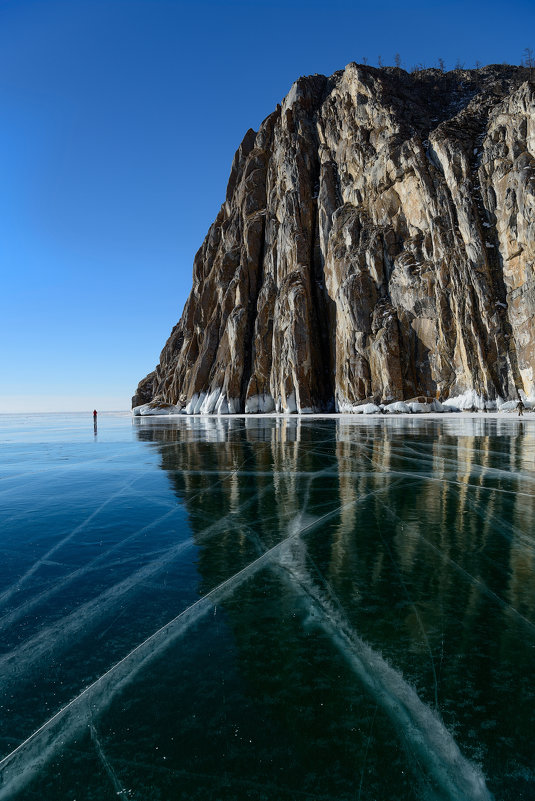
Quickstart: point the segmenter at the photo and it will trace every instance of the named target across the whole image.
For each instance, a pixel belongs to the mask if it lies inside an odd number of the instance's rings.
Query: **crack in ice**
[[[112,698],[134,678],[142,668],[184,634],[218,604],[227,598],[243,584],[271,563],[288,542],[315,528],[327,520],[332,518],[347,506],[353,506],[384,490],[382,487],[307,523],[302,528],[271,548],[235,574],[220,584],[159,629],[118,662],[48,720],[22,743],[0,761],[0,800],[9,798],[13,792],[23,787],[44,764],[51,759],[55,752],[78,733],[87,729],[97,711],[102,711],[111,702]]]

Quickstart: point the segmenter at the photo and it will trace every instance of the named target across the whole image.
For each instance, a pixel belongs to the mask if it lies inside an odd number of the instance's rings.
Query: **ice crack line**
[[[116,606],[120,599],[141,583],[154,576],[183,552],[211,538],[228,526],[238,513],[256,501],[262,492],[267,492],[271,488],[267,487],[251,500],[244,502],[241,507],[205,529],[197,536],[197,540],[190,539],[171,547],[156,559],[140,568],[129,576],[80,606],[73,609],[69,614],[45,627],[32,637],[10,652],[0,657],[0,689],[8,686],[11,681],[20,679],[34,664],[39,662],[56,646],[70,642],[72,635],[81,629],[87,631],[91,625]]]
[[[162,627],[134,649],[47,721],[28,738],[0,761],[0,801],[11,798],[13,794],[24,786],[53,756],[55,752],[76,735],[86,731],[97,712],[101,712],[122,689],[149,663],[202,619],[210,611],[263,569],[274,561],[289,541],[313,529],[332,518],[347,506],[353,506],[384,490],[380,488],[325,514],[296,530],[287,538],[264,553],[244,568],[223,582]]]
[[[123,540],[117,543],[86,564],[74,571],[55,581],[51,586],[29,599],[24,603],[0,617],[0,630],[4,629],[15,622],[34,608],[56,594],[70,584],[93,570],[104,561],[108,560],[110,556],[123,547],[130,541],[141,536],[169,518],[177,514],[181,507],[175,507],[144,527],[134,532]],[[44,564],[49,561],[43,558],[40,563]]]
[[[438,716],[421,701],[413,688],[404,681],[400,673],[390,666],[349,628],[343,618],[322,596],[302,566],[294,560],[289,545],[348,506],[356,505],[386,490],[383,486],[294,530],[292,534],[200,599],[142,643],[62,709],[0,762],[0,800],[7,799],[20,788],[69,740],[89,727],[95,714],[102,711],[121,690],[149,663],[213,609],[263,569],[276,563],[292,577],[292,583],[305,597],[317,613],[319,622],[365,686],[388,714],[437,782],[450,801],[489,801],[492,797],[488,791],[483,777],[461,754],[457,745]]]
[[[87,526],[106,506],[125,492],[137,481],[145,475],[145,472],[140,476],[136,476],[136,478],[125,484],[102,503],[83,521],[68,534],[53,546],[41,557],[12,585],[0,595],[0,604],[5,604],[14,594],[18,592],[45,562],[49,560],[54,554],[70,541],[79,533],[84,530]]]
[[[126,791],[122,786],[118,779],[113,767],[105,754],[97,731],[93,723],[90,723],[89,726],[91,737],[96,749],[97,754],[112,785],[117,796],[125,795]]]
[[[55,581],[53,585],[34,596],[19,606],[0,617],[0,630],[4,629],[26,614],[37,605],[47,600],[76,580],[82,577],[92,570],[129,542],[153,529],[158,524],[175,515],[181,510],[182,506],[173,506],[170,510],[144,527],[134,532],[123,540],[114,545],[85,565],[65,576]],[[50,550],[35,563],[29,571],[0,596],[0,603],[7,601],[13,595],[19,591],[23,585],[36,571],[39,567],[47,563],[50,555],[54,553],[69,541],[78,533],[110,502],[137,481],[137,477],[109,499],[76,529]],[[212,483],[209,487],[201,489],[188,498],[186,502],[190,503],[206,492],[211,492],[229,478],[233,477],[244,465],[240,465],[220,478],[220,480]]]
[[[483,774],[463,756],[457,744],[437,713],[422,702],[414,688],[404,680],[402,674],[389,665],[384,659],[357,635],[342,613],[324,597],[311,578],[305,565],[306,555],[291,552],[292,544],[285,540],[280,567],[292,578],[292,584],[307,600],[315,614],[311,617],[327,634],[371,695],[390,717],[397,731],[418,757],[440,788],[437,794],[428,788],[437,800],[446,798],[450,801],[492,801],[493,795],[488,791]]]

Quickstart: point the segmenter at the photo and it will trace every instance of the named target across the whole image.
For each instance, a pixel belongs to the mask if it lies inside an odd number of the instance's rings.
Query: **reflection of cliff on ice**
[[[322,627],[375,700],[392,718],[404,741],[417,756],[433,786],[430,798],[437,799],[483,801],[491,798],[482,776],[461,754],[455,742],[438,716],[422,703],[414,689],[349,627],[343,616],[325,592],[315,584],[306,566],[306,554],[300,536],[320,526],[344,510],[339,507],[320,517],[305,517],[308,494],[302,510],[290,524],[284,540],[263,553],[246,567],[222,583],[161,628],[121,660],[49,720],[0,762],[0,800],[9,798],[22,787],[69,741],[91,729],[94,720],[140,671],[240,587],[267,567],[276,567],[291,578],[292,584],[309,606],[311,616]],[[347,506],[355,506],[384,491],[384,486],[351,501]]]
[[[450,799],[456,801],[490,800],[492,796],[487,789],[483,775],[461,753],[455,741],[436,712],[423,703],[412,686],[405,681],[400,673],[392,667],[357,635],[346,620],[340,607],[314,580],[307,566],[307,558],[304,543],[295,537],[284,541],[280,554],[280,565],[292,579],[292,583],[308,601],[310,612],[310,624],[319,626],[325,631],[369,693],[390,717],[408,750],[417,757],[416,762],[423,766],[426,774],[423,778],[430,783],[426,788],[425,799]]]
[[[137,675],[141,669],[161,653],[216,606],[228,597],[243,584],[275,560],[283,546],[284,542],[270,549],[243,569],[219,585],[148,638],[45,723],[25,741],[0,761],[0,800],[9,798],[52,758],[54,754],[70,740],[84,732],[90,725],[94,716],[105,709],[114,697],[119,692]],[[293,532],[289,538],[295,538],[301,533],[314,527],[335,514],[333,512]]]

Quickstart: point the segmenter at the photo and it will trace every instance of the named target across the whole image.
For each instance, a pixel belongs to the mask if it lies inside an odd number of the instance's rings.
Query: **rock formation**
[[[329,78],[319,75],[298,79],[283,102],[255,132],[249,129],[234,158],[225,201],[194,260],[192,292],[153,372],[140,383],[132,403],[165,402],[190,413],[335,410],[350,411],[365,400],[403,400],[419,395],[444,399],[471,390],[486,398],[516,398],[518,391],[535,396],[535,87],[526,68],[505,66],[447,72],[431,69],[408,74],[399,68],[373,68],[352,63]]]

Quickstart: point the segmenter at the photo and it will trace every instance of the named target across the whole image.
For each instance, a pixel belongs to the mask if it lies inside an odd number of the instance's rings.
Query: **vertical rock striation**
[[[140,383],[132,405],[154,401],[176,404],[188,413],[351,410],[365,399],[402,399],[421,394],[446,398],[471,390],[490,399],[535,395],[535,87],[524,68],[496,66],[470,71],[425,70],[410,75],[397,68],[378,69],[352,64],[329,78],[317,75],[297,80],[282,104],[255,131],[248,131],[233,160],[226,198],[194,261],[193,287],[182,316],[162,351],[159,366]]]

